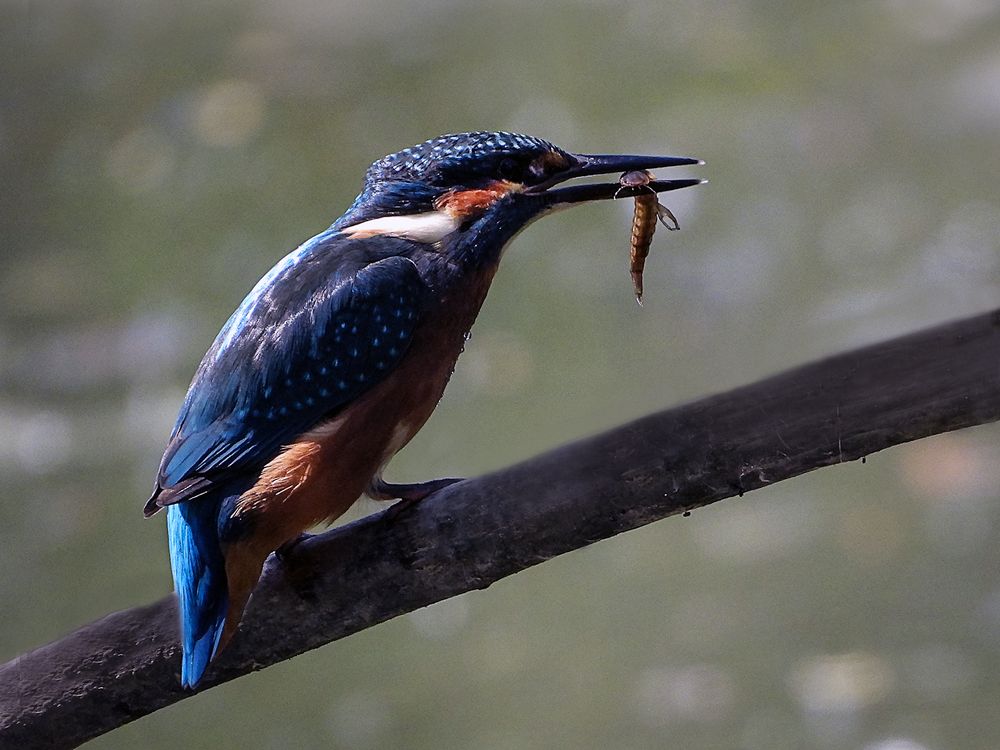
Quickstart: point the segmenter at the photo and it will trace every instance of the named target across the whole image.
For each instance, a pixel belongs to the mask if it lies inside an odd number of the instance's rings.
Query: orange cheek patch
[[[518,187],[513,183],[502,181],[494,181],[484,188],[479,189],[459,190],[449,191],[436,200],[435,206],[438,210],[446,212],[463,220],[482,214],[495,202]]]

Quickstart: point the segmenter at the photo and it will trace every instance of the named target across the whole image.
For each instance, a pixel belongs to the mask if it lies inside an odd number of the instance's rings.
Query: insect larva
[[[641,305],[643,292],[643,274],[645,263],[658,220],[669,230],[680,229],[676,218],[668,208],[659,203],[656,192],[647,186],[654,176],[646,171],[631,171],[623,174],[620,178],[620,186],[637,188],[645,187],[649,190],[638,194],[634,197],[635,205],[631,233],[630,260],[630,272],[637,302]]]

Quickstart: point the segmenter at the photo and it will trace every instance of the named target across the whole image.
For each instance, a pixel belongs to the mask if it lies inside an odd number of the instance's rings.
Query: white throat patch
[[[417,242],[429,244],[437,243],[460,227],[460,219],[446,211],[435,211],[417,214],[381,217],[343,228],[341,232],[348,237],[357,238],[367,238],[382,235],[394,236]]]

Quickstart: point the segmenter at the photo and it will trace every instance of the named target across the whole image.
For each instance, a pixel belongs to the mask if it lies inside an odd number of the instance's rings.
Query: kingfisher
[[[573,178],[702,163],[687,157],[575,154],[535,137],[507,132],[471,132],[441,136],[379,159],[367,171],[362,190],[347,211],[328,228],[285,256],[257,283],[222,328],[196,370],[160,464],[152,496],[143,509],[147,517],[166,507],[170,562],[181,618],[181,685],[194,690],[210,664],[233,637],[268,555],[288,549],[310,528],[336,519],[364,494],[374,499],[416,502],[457,479],[441,479],[418,484],[391,484],[381,479],[384,466],[422,427],[439,401],[487,293],[507,243],[531,221],[565,206],[622,195],[620,182],[561,185]],[[699,184],[699,179],[652,181],[648,187],[659,193]]]

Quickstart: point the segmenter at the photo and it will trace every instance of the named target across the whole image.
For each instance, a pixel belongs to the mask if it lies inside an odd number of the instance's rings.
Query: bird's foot
[[[296,549],[300,544],[314,535],[306,533],[301,533],[295,538],[281,545],[275,551],[275,556],[283,571],[285,580],[300,598],[309,601],[315,601],[317,597],[315,586],[315,572],[307,557],[297,554]]]
[[[446,487],[463,480],[459,478],[444,478],[422,483],[404,484],[392,484],[384,481],[380,477],[376,477],[370,484],[365,494],[374,499],[386,501],[395,499],[399,500],[385,511],[385,518],[390,522],[398,518],[401,514],[427,497]]]
[[[303,532],[293,539],[282,544],[275,551],[275,555],[278,561],[284,565],[288,564],[290,559],[294,554],[295,548],[314,535]]]
[[[374,500],[385,501],[396,499],[413,503],[417,502],[446,487],[464,480],[460,478],[443,478],[421,483],[403,484],[394,484],[386,482],[378,476],[371,481],[365,493]]]

